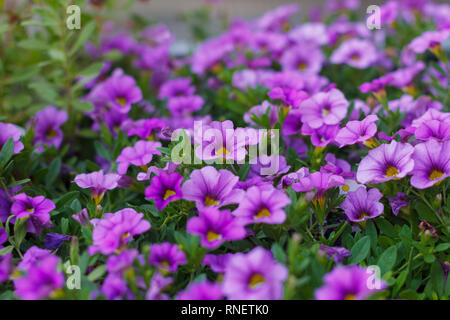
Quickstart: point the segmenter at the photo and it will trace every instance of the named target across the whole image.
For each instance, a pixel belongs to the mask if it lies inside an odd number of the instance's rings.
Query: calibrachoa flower
[[[87,174],[80,174],[75,177],[74,181],[79,187],[84,189],[89,188],[91,191],[91,196],[96,202],[98,204],[100,203],[106,191],[114,189],[118,187],[118,183],[121,178],[121,175],[114,173],[110,173],[104,174],[102,170],[98,171]]]
[[[12,262],[13,254],[9,253],[4,254],[6,255],[0,256],[0,284],[8,280],[10,276],[10,275],[13,271],[13,267]]]
[[[261,247],[256,247],[246,254],[242,253],[237,253],[232,257],[227,265],[223,282],[223,292],[230,300],[278,300],[282,298],[283,294],[283,283],[286,279],[288,274],[287,270],[285,266],[275,261],[271,253]]]
[[[105,213],[103,219],[95,219],[93,222],[95,227],[92,234],[93,240],[93,245],[88,248],[89,254],[92,255],[99,252],[105,255],[112,254],[118,250],[123,249],[133,236],[141,234],[150,229],[151,226],[149,221],[143,219],[144,213],[138,213],[134,210],[130,208],[126,208],[115,213]]]
[[[393,214],[396,216],[399,214],[401,208],[407,207],[409,204],[409,200],[404,193],[400,192],[398,192],[396,197],[393,198],[391,197],[388,198],[392,209]]]
[[[15,216],[18,219],[28,218],[27,225],[27,231],[35,234],[39,236],[43,228],[49,228],[53,226],[52,222],[50,220],[50,212],[55,209],[55,204],[51,200],[47,199],[43,196],[31,197],[24,193],[22,193],[17,195],[12,198],[14,202],[11,207],[11,211]]]
[[[371,138],[375,135],[377,131],[377,127],[375,123],[379,118],[375,115],[370,115],[361,121],[349,121],[344,128],[340,129],[338,133],[335,138],[335,141],[340,144],[340,148],[347,145],[352,145],[356,143],[362,143],[373,147],[373,143],[371,143]]]
[[[345,98],[342,92],[336,89],[333,89],[328,92],[321,92],[316,94],[302,103],[299,110],[301,110],[302,121],[313,129],[317,129],[323,126],[324,124],[329,125],[333,125],[338,124],[346,116],[349,103]]]
[[[430,140],[419,144],[414,147],[414,152],[412,157],[414,160],[414,169],[412,172],[411,185],[419,189],[426,189],[445,179],[450,176],[450,141],[445,141],[444,143],[440,143],[434,140]]]
[[[206,280],[206,281],[195,283],[191,283],[188,288],[178,294],[177,299],[180,300],[221,300],[223,297],[222,288],[220,284],[214,283]]]
[[[191,78],[175,78],[177,79],[172,79],[165,82],[160,88],[158,96],[159,99],[163,99],[167,98],[169,99],[175,97],[185,96],[189,96],[193,95],[195,91],[195,87],[191,85]]]
[[[255,186],[250,188],[246,191],[246,194],[235,211],[233,211],[233,215],[242,219],[246,224],[257,223],[280,224],[284,222],[286,218],[286,214],[283,208],[291,203],[289,197],[283,192],[267,184],[259,187]]]
[[[382,183],[390,180],[403,178],[414,169],[414,161],[411,157],[414,149],[411,145],[398,142],[394,140],[389,144],[384,144],[370,151],[366,157],[359,164],[356,177],[357,177],[358,182],[365,184],[366,183]]]
[[[321,244],[319,247],[319,250],[326,253],[328,259],[333,259],[334,263],[339,263],[343,261],[344,258],[351,256],[350,251],[347,249],[343,247],[332,247],[326,246]]]
[[[317,73],[321,70],[324,59],[323,53],[320,48],[314,45],[305,45],[303,44],[298,46],[292,47],[284,52],[280,60],[283,70],[298,70],[305,73]]]
[[[64,284],[64,276],[62,272],[57,270],[57,267],[59,262],[59,258],[53,255],[49,255],[37,264],[32,266],[27,270],[25,275],[14,280],[14,283],[17,296],[25,300],[33,300],[44,299],[50,296],[54,291],[62,288]]]
[[[14,144],[14,154],[18,153],[24,149],[24,146],[20,139],[22,135],[22,131],[16,126],[13,124],[0,122],[0,151],[2,150],[5,143],[11,138],[13,138]]]
[[[45,249],[56,250],[65,242],[72,238],[70,237],[72,236],[68,235],[55,233],[46,233],[45,236],[44,247]]]
[[[167,294],[162,292],[166,287],[173,283],[173,278],[169,277],[165,277],[159,273],[158,272],[153,275],[153,276],[150,283],[149,289],[146,295],[146,299],[149,300],[169,300],[170,298]]]
[[[202,265],[208,265],[214,272],[219,273],[224,273],[227,265],[230,259],[233,255],[232,253],[229,253],[221,255],[207,254],[206,254],[202,262]]]
[[[63,138],[63,134],[60,128],[60,126],[66,122],[68,117],[67,111],[62,110],[58,110],[55,106],[50,106],[36,113],[32,122],[35,128],[34,144],[42,144],[59,148],[61,144]],[[40,145],[37,150],[42,151],[44,146]]]
[[[175,272],[178,268],[178,266],[187,263],[186,255],[183,251],[179,250],[177,245],[166,242],[164,243],[151,245],[150,250],[149,260],[151,264],[156,266],[160,268],[171,272]]]
[[[154,155],[161,155],[161,152],[156,149],[162,146],[160,142],[152,141],[148,141],[140,140],[132,147],[128,147],[124,148],[118,157],[116,161],[118,162],[118,173],[122,175],[126,174],[129,166],[132,165],[144,167],[151,162]]]
[[[129,136],[136,135],[143,139],[155,140],[155,133],[159,132],[166,126],[164,122],[157,118],[151,118],[149,119],[143,119],[135,121],[126,121],[122,124],[121,129],[127,132]]]
[[[414,134],[417,139],[426,141],[432,139],[434,139],[439,142],[443,142],[449,140],[450,140],[450,121],[430,120],[425,122],[424,122],[415,129]]]
[[[226,241],[240,240],[246,237],[246,233],[243,221],[237,218],[234,218],[229,210],[224,210],[220,211],[216,208],[205,208],[199,211],[199,217],[194,217],[188,220],[186,228],[188,232],[200,236],[200,241],[203,246],[208,249],[215,249],[221,244]]]
[[[330,59],[331,63],[338,64],[345,63],[351,66],[356,68],[363,69],[368,67],[374,64],[378,60],[376,48],[371,42],[364,40],[355,39],[351,39],[342,43],[340,47],[335,51],[333,53]]]
[[[151,181],[151,185],[146,188],[145,193],[146,198],[153,199],[158,210],[164,209],[168,204],[168,203],[182,198],[181,185],[183,178],[179,173],[175,172],[170,173],[162,172],[158,175],[153,177]]]
[[[351,191],[347,193],[347,197],[341,205],[341,207],[351,222],[359,222],[374,218],[382,214],[384,210],[384,205],[379,201],[383,196],[379,190],[374,188],[369,190],[363,187],[359,187],[356,191],[351,192]]]
[[[207,207],[221,207],[226,205],[240,202],[244,194],[245,191],[235,188],[239,178],[227,170],[223,169],[217,171],[213,166],[208,166],[201,169],[193,171],[190,176],[190,179],[183,184],[182,188],[183,198],[191,201],[195,201],[199,209]]]
[[[43,260],[49,256],[51,256],[50,250],[42,249],[36,246],[32,246],[32,247],[28,249],[24,255],[22,260],[18,265],[18,269],[21,270],[25,271],[30,269],[31,267],[36,266]]]
[[[167,104],[167,107],[170,111],[173,116],[184,116],[192,114],[192,113],[201,109],[204,103],[204,99],[200,96],[196,95],[188,96],[176,97],[170,98]]]
[[[315,295],[316,299],[321,300],[363,300],[367,298],[380,290],[384,290],[387,286],[383,280],[374,280],[379,282],[379,287],[376,287],[377,283],[372,283],[371,279],[373,272],[357,265],[348,267],[346,266],[336,266],[331,272],[324,276],[324,285],[315,291]]]
[[[12,199],[9,197],[12,196],[16,193],[21,189],[21,186],[17,186],[5,191],[6,190],[0,189],[0,222],[5,223],[10,215],[11,215],[11,207],[13,203]]]

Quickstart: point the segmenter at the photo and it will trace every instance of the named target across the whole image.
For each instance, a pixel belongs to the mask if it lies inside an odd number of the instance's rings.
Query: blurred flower
[[[180,300],[221,300],[223,297],[222,289],[220,285],[216,283],[211,282],[207,280],[196,283],[191,283],[188,288],[178,294],[177,299]]]
[[[13,138],[14,144],[14,154],[18,153],[24,149],[24,146],[22,142],[20,142],[20,139],[22,135],[22,131],[16,126],[13,124],[0,122],[0,151],[1,151],[7,141],[11,138]]]
[[[398,192],[396,196],[397,197],[388,197],[393,214],[396,216],[399,214],[401,208],[406,207],[409,205],[409,200],[404,193],[400,192]]]
[[[63,110],[59,110],[53,106],[49,106],[44,109],[36,113],[31,123],[35,128],[35,136],[33,140],[34,144],[42,144],[37,149],[39,152],[43,151],[43,145],[52,146],[59,148],[63,139],[63,134],[60,128],[61,125],[67,121],[68,116],[67,112]]]
[[[363,40],[356,39],[352,39],[346,41],[341,44],[339,48],[335,50],[331,56],[330,61],[334,64],[340,64],[345,63],[355,68],[364,69],[368,67],[373,65],[378,59],[377,52],[375,46],[371,42]]]
[[[124,175],[127,171],[129,166],[132,165],[144,167],[151,162],[154,155],[161,155],[161,152],[156,149],[162,146],[160,142],[139,140],[141,141],[137,141],[133,147],[127,147],[122,150],[116,161],[118,162],[118,167],[117,169],[118,173]]]
[[[66,241],[67,241],[73,236],[55,233],[47,233],[46,235],[45,233],[44,247],[45,249],[56,250]]]
[[[331,247],[320,244],[322,245],[319,246],[319,250],[326,253],[328,259],[333,259],[334,263],[338,263],[342,262],[344,258],[349,257],[351,256],[350,251],[345,248],[341,247]]]
[[[178,249],[178,245],[166,242],[159,244],[153,244],[150,248],[149,261],[151,264],[167,271],[174,272],[178,269],[178,266],[187,263],[186,254],[182,251]]]
[[[52,222],[50,220],[50,212],[55,209],[55,205],[52,200],[47,199],[43,196],[31,197],[25,194],[26,193],[22,193],[17,195],[12,198],[14,202],[11,207],[11,211],[18,219],[28,218],[27,225],[27,231],[35,234],[39,236],[43,228],[49,228],[53,226]],[[15,218],[14,221],[10,221],[14,223],[18,221]]]

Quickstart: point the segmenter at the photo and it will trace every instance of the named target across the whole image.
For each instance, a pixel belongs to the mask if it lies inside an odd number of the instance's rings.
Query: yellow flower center
[[[390,166],[387,170],[385,175],[387,176],[385,177],[391,177],[396,175],[400,172],[399,171],[395,166]]]
[[[260,210],[255,216],[256,219],[259,219],[263,217],[270,217],[271,215],[270,211],[266,208],[264,208]]]
[[[303,62],[299,64],[298,67],[299,70],[303,70],[307,69],[307,65]]]
[[[34,212],[34,208],[30,207],[32,208],[27,208],[26,211],[30,213],[33,213]]]
[[[224,155],[230,155],[230,152],[225,148],[227,147],[223,147],[215,150],[215,154],[219,156]]]
[[[356,296],[353,294],[346,294],[344,299],[347,300],[356,300]]]
[[[350,188],[348,185],[344,185],[343,187],[342,185],[342,189],[344,192],[348,192]]]
[[[251,277],[249,284],[249,287],[253,289],[260,285],[264,283],[265,281],[264,277],[261,274],[257,273]]]
[[[122,239],[125,239],[131,236],[132,235],[128,232],[124,234],[123,233]]]
[[[49,139],[56,137],[58,134],[54,129],[50,129],[48,132],[47,130],[46,137]]]
[[[166,200],[170,197],[176,194],[176,192],[172,190],[168,189],[165,193],[163,199]]]
[[[207,234],[207,239],[209,242],[213,242],[213,241],[221,239],[222,237],[221,235],[216,233],[212,231],[209,231]]]
[[[437,170],[433,170],[430,174],[429,177],[430,181],[431,179],[432,181],[442,177],[445,174],[441,171]]]
[[[351,60],[358,61],[360,58],[361,57],[357,54],[353,54],[350,58]]]
[[[219,203],[219,201],[215,200],[215,199],[208,196],[206,196],[204,202],[205,206],[209,206],[218,205]]]
[[[124,97],[120,97],[116,99],[116,102],[122,106],[125,106],[127,101],[126,100]]]
[[[324,116],[324,117],[328,115],[330,112],[330,108],[324,108],[322,111],[322,116]]]
[[[162,265],[165,267],[170,267],[170,264],[166,261],[162,261],[161,264]]]

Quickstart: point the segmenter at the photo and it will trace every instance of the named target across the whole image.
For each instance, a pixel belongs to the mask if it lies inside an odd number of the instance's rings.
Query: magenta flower
[[[450,141],[447,141],[440,143],[435,140],[428,140],[427,142],[421,143],[415,146],[412,158],[414,159],[414,169],[412,172],[411,185],[419,189],[426,189],[443,180],[450,176]]]
[[[4,228],[0,228],[0,249],[3,249],[3,243],[5,243],[8,239],[8,235],[5,229]]]
[[[302,103],[300,107],[303,123],[307,123],[312,129],[317,129],[323,126],[324,124],[329,125],[336,125],[346,116],[349,103],[345,98],[342,92],[336,89],[333,89],[327,92],[321,92],[314,95]]]
[[[409,204],[409,200],[404,193],[400,192],[398,192],[396,196],[397,197],[388,197],[393,214],[396,216],[399,214],[401,208],[407,207]]]
[[[377,51],[375,47],[371,42],[364,40],[355,39],[351,39],[346,41],[341,44],[339,48],[334,51],[330,59],[331,63],[336,64],[341,64],[345,63],[355,68],[364,69],[372,65],[376,62],[378,58]]]
[[[324,147],[331,143],[333,143],[340,129],[339,124],[333,125],[324,125],[319,128],[315,129],[311,128],[308,123],[304,123],[301,130],[302,135],[311,136],[311,142],[314,146],[319,147]]]
[[[393,140],[390,144],[384,144],[370,151],[366,157],[359,164],[356,177],[358,182],[363,184],[370,183],[382,183],[394,179],[400,179],[404,177],[413,170],[414,165],[414,161],[411,157],[414,149],[411,145]]]
[[[296,46],[292,47],[284,51],[283,55],[281,57],[280,62],[283,70],[297,70],[304,73],[319,73],[322,67],[322,65],[325,59],[320,47],[313,45],[308,45],[303,44]]]
[[[161,275],[161,274],[157,272],[153,276],[150,283],[149,289],[146,295],[146,299],[149,300],[168,300],[171,298],[165,293],[163,293],[163,290],[168,286],[173,283],[173,278],[169,277],[165,277]]]
[[[286,279],[288,275],[286,267],[275,260],[270,252],[260,247],[256,247],[246,254],[242,253],[237,253],[232,257],[227,265],[223,282],[223,293],[231,300],[280,300],[283,296],[283,283]]]
[[[333,259],[334,263],[339,263],[343,261],[344,258],[351,256],[349,250],[343,247],[332,247],[326,246],[321,244],[319,247],[319,251],[324,252],[327,256],[328,259]]]
[[[239,203],[244,195],[244,191],[239,189],[235,188],[239,178],[227,170],[223,169],[217,171],[213,166],[208,166],[201,169],[194,170],[190,175],[190,179],[183,184],[182,191],[184,199],[191,201],[195,201],[199,209],[207,207],[220,207],[235,203]]]
[[[37,266],[43,260],[51,255],[50,251],[45,249],[42,249],[36,246],[33,246],[28,249],[24,255],[22,260],[18,265],[18,269],[24,271],[26,271],[33,267]]]
[[[233,211],[233,215],[243,220],[247,224],[257,223],[280,224],[286,220],[286,214],[283,208],[291,203],[289,197],[282,191],[276,189],[270,185],[267,184],[259,187],[252,187],[247,190],[246,194],[236,210]]]
[[[417,139],[425,141],[433,139],[439,142],[443,142],[449,140],[450,140],[450,121],[430,120],[425,122],[424,122],[416,128],[414,134]]]
[[[65,242],[71,239],[72,236],[63,234],[53,233],[46,233],[44,239],[44,247],[45,249],[56,250]]]
[[[245,113],[243,118],[246,123],[256,126],[260,126],[254,122],[252,118],[255,117],[259,119],[268,112],[269,116],[269,124],[271,128],[273,127],[278,120],[278,116],[279,108],[276,106],[272,104],[267,101],[263,101],[261,105],[259,105],[252,107],[249,111]]]
[[[127,147],[122,150],[116,161],[118,162],[118,173],[122,175],[126,174],[129,166],[132,165],[144,167],[152,161],[153,155],[161,155],[161,152],[156,149],[162,146],[160,142],[139,140],[133,147]]]
[[[10,252],[5,254],[6,255],[0,256],[0,284],[8,280],[13,270],[12,260],[13,256]]]
[[[167,104],[167,107],[173,116],[186,116],[191,114],[196,111],[201,110],[204,103],[204,99],[200,96],[196,95],[186,96],[174,97],[170,98]]]
[[[145,139],[154,140],[155,136],[155,133],[159,132],[167,125],[163,121],[157,118],[151,118],[149,119],[143,119],[135,121],[126,121],[122,123],[121,128],[123,130],[130,136],[136,135],[140,137],[141,139]]]
[[[47,199],[43,196],[31,197],[25,194],[24,192],[13,197],[12,199],[14,202],[11,208],[11,212],[19,219],[28,218],[27,225],[27,231],[35,234],[39,236],[43,228],[49,228],[53,226],[52,222],[50,220],[50,212],[55,209],[55,204],[51,200]],[[14,218],[14,222],[16,221]]]
[[[10,195],[11,196],[18,192],[21,188],[21,186],[16,186],[6,191],[2,189],[0,189],[0,222],[5,223],[10,215],[11,215],[11,207],[13,203],[14,202],[10,199]]]
[[[222,289],[220,284],[215,283],[205,280],[206,281],[195,283],[191,283],[185,290],[178,293],[177,299],[180,300],[221,300],[223,297]]]
[[[380,290],[384,290],[387,286],[383,280],[375,280],[372,284],[370,280],[373,276],[373,272],[366,268],[361,267],[357,265],[351,266],[337,266],[329,273],[323,277],[324,285],[315,291],[315,296],[317,300],[362,300],[367,298]]]
[[[268,92],[269,97],[274,100],[281,100],[283,107],[291,107],[295,108],[299,107],[304,100],[308,98],[309,95],[306,91],[289,88],[275,87]]]
[[[88,249],[89,254],[92,255],[99,252],[105,255],[111,254],[126,247],[126,244],[130,241],[133,236],[141,234],[147,231],[151,228],[150,222],[143,219],[144,213],[138,213],[134,210],[130,208],[126,208],[114,213],[105,213],[103,219],[95,219],[92,221],[95,227],[92,235],[93,239],[93,244]]]
[[[336,137],[335,136],[335,141],[339,144],[341,148],[347,145],[352,145],[356,143],[361,143],[366,144],[375,135],[377,131],[377,127],[375,123],[379,118],[375,115],[370,115],[361,121],[349,121],[344,128],[340,129]]]
[[[37,151],[43,151],[43,145],[52,146],[59,148],[63,139],[63,134],[60,128],[61,125],[67,121],[68,116],[67,112],[63,110],[59,110],[53,106],[49,106],[44,109],[36,113],[32,122],[35,127],[35,131],[34,144],[43,144],[38,147]]]
[[[439,31],[429,31],[425,32],[421,35],[413,40],[407,47],[416,53],[424,53],[428,49],[434,49],[450,36],[450,29],[444,29]]]
[[[16,126],[13,124],[0,122],[0,151],[1,151],[5,143],[11,138],[13,138],[14,144],[14,154],[18,153],[24,149],[24,146],[22,142],[20,142],[20,139],[22,135],[22,131]]]
[[[91,191],[91,196],[96,202],[98,204],[100,203],[104,195],[107,190],[112,190],[118,187],[118,183],[121,178],[121,175],[114,173],[110,173],[104,174],[102,169],[101,171],[94,172],[87,174],[80,174],[75,177],[74,182],[81,188],[85,189],[89,188]]]
[[[199,217],[193,217],[187,221],[187,232],[200,236],[200,241],[203,246],[208,249],[214,249],[220,246],[223,242],[243,239],[246,235],[246,231],[243,222],[239,219],[233,217],[230,211],[226,210],[219,211],[217,208],[205,208],[199,211]]]
[[[175,79],[171,79],[166,81],[160,88],[158,96],[159,99],[165,99],[165,98],[169,99],[175,97],[185,96],[189,96],[193,95],[195,91],[195,87],[191,85],[191,78],[177,78]]]
[[[266,13],[256,21],[256,25],[259,29],[273,31],[285,29],[287,28],[290,17],[294,15],[298,12],[300,8],[298,4],[285,4],[274,9]]]
[[[30,267],[25,275],[14,280],[15,289],[18,297],[25,300],[38,300],[47,298],[56,290],[61,289],[64,285],[64,274],[60,271],[57,270],[59,258],[50,254],[49,256],[40,261],[38,265],[34,265]]]
[[[175,272],[178,268],[178,266],[187,263],[186,255],[183,251],[179,250],[177,245],[166,242],[164,243],[151,245],[150,250],[149,258],[149,262],[153,265],[157,267],[171,272]]]
[[[379,201],[383,196],[379,190],[374,188],[367,191],[365,187],[360,187],[355,191],[350,191],[347,193],[347,197],[341,205],[341,207],[344,211],[350,221],[355,222],[361,222],[370,219],[374,218],[382,214],[384,210],[384,205]]]
[[[298,108],[294,108],[290,110],[289,111],[283,123],[282,128],[282,134],[287,136],[290,135],[294,135],[300,133],[302,128],[303,123],[302,120],[302,112],[303,111]]]
[[[96,90],[96,99],[102,100],[110,105],[112,108],[120,113],[128,113],[131,108],[131,105],[138,102],[142,100],[142,93],[140,89],[136,84],[135,80],[131,76],[120,74],[116,74],[118,75],[114,75],[101,84],[98,90]]]
[[[182,198],[181,185],[183,178],[179,173],[175,172],[171,173],[162,172],[158,175],[153,177],[151,181],[151,185],[146,188],[145,193],[146,198],[153,199],[158,210],[163,210],[168,204],[168,203]]]
[[[206,254],[202,262],[202,265],[206,265],[210,267],[212,271],[216,272],[217,273],[224,273],[227,265],[229,261],[234,254],[230,253],[226,253],[228,254],[217,255],[211,254]]]

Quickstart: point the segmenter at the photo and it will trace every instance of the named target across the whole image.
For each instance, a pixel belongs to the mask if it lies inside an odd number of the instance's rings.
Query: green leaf
[[[0,256],[3,256],[7,254],[12,252],[14,248],[15,247],[11,245],[6,247],[5,247],[0,250]]]
[[[88,67],[79,72],[79,76],[90,78],[92,78],[98,75],[100,72],[103,66],[103,64],[102,62],[98,62],[92,64]]]
[[[56,208],[58,210],[62,208],[65,204],[71,201],[79,196],[79,191],[72,191],[67,193],[61,197],[55,202]]]
[[[439,223],[438,219],[437,219],[435,214],[433,213],[429,207],[422,202],[417,202],[417,205],[416,203],[415,208],[420,218],[427,221],[431,223]]]
[[[112,161],[112,158],[108,150],[105,148],[103,144],[102,144],[97,141],[94,142],[95,148],[95,149],[98,155],[99,155],[106,160],[110,162]]]
[[[65,62],[66,58],[65,53],[62,51],[58,49],[50,49],[48,52],[50,58],[56,61],[63,62]]]
[[[370,251],[370,238],[369,236],[365,236],[356,242],[350,251],[351,254],[350,263],[354,263],[357,264],[364,260],[368,255]]]
[[[443,296],[444,284],[444,275],[443,270],[441,264],[437,261],[435,261],[432,266],[431,269],[431,284],[433,289],[437,292],[439,296]]]
[[[24,218],[16,219],[14,226],[14,236],[15,244],[16,248],[20,248],[20,245],[23,240],[24,239],[27,232],[27,225],[29,216]]]
[[[58,157],[54,159],[49,166],[49,168],[45,179],[46,181],[46,187],[49,188],[53,185],[59,175],[61,167],[61,159]]]
[[[14,148],[15,146],[13,138],[11,136],[3,146],[1,150],[0,157],[0,168],[3,168],[8,162],[11,158],[14,152]]]
[[[372,250],[375,250],[377,243],[377,237],[378,237],[376,228],[374,224],[371,220],[368,220],[366,223],[366,236],[367,234],[370,238],[370,241]]]
[[[384,234],[391,238],[395,238],[397,234],[394,228],[391,224],[390,222],[383,218],[378,218],[380,219],[376,219],[376,223],[379,228],[383,233]]]
[[[280,245],[278,243],[274,243],[272,247],[272,252],[275,259],[281,263],[285,264],[286,262],[286,255],[284,251]]]
[[[94,281],[100,279],[106,272],[106,265],[100,265],[91,272],[87,277],[88,280],[93,282]]]
[[[93,110],[93,104],[87,101],[74,101],[73,104],[74,108],[78,111],[83,112],[88,112]]]
[[[378,260],[377,264],[380,268],[381,272],[381,274],[385,274],[386,272],[391,271],[394,266],[396,262],[397,256],[397,247],[395,246],[391,246],[381,254]]]
[[[17,45],[21,48],[29,50],[46,50],[48,47],[48,43],[44,41],[36,39],[30,38],[31,39],[26,39],[19,42],[18,43]]]
[[[445,251],[450,248],[450,243],[440,243],[442,244],[438,244],[434,249],[435,252],[438,252]]]
[[[80,34],[74,44],[70,52],[71,55],[75,54],[86,42],[88,40],[95,30],[96,24],[95,26],[95,21],[91,21],[86,25],[82,27],[82,30]]]

